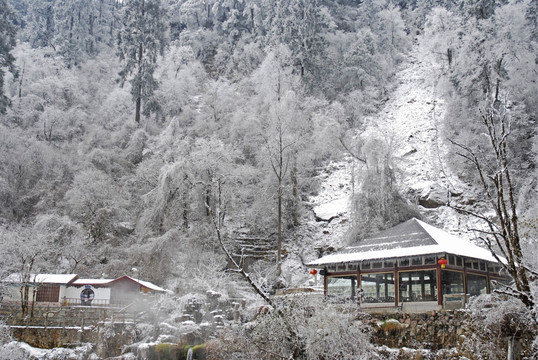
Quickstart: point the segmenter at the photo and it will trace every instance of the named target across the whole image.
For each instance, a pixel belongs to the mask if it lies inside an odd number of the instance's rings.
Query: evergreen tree
[[[4,68],[8,68],[11,72],[15,73],[14,63],[15,59],[11,53],[11,51],[16,44],[15,38],[16,28],[13,23],[14,15],[6,0],[0,0],[0,113],[4,113],[9,103],[9,99],[5,96],[3,91],[4,77]]]
[[[27,25],[24,32],[24,38],[30,42],[31,46],[35,48],[40,47],[44,47],[52,45],[55,31],[54,17],[54,10],[55,0],[44,0],[42,1],[34,1],[30,3],[26,19]]]
[[[274,6],[271,16],[267,18],[269,31],[269,44],[274,45],[281,44],[285,44],[292,50],[294,59],[294,65],[298,67],[301,77],[305,75],[305,71],[315,74],[314,68],[317,58],[324,50],[325,46],[325,41],[323,37],[323,33],[329,26],[329,20],[325,15],[318,0],[311,1],[301,0],[298,1],[278,0]]]
[[[96,9],[94,7],[93,1],[81,0],[67,0],[56,3],[54,12],[55,16],[56,34],[54,41],[57,50],[64,58],[68,66],[77,65],[82,59],[84,53],[93,54],[96,52],[96,45],[93,36]]]
[[[157,104],[150,100],[158,86],[157,81],[154,77],[158,55],[162,55],[168,42],[167,30],[166,13],[159,0],[130,0],[125,3],[122,21],[123,25],[118,38],[119,59],[125,63],[120,73],[122,82],[130,77],[131,90],[132,98],[136,105],[135,116],[135,122],[140,123],[141,104],[144,100],[143,114],[147,116],[157,108]]]

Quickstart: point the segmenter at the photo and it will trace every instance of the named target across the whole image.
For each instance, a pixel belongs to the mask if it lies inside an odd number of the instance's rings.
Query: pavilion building
[[[310,268],[318,269],[324,280],[324,293],[329,300],[338,302],[353,301],[360,302],[362,309],[374,311],[398,311],[417,312],[462,307],[468,297],[492,292],[499,283],[505,283],[510,280],[497,260],[489,250],[480,247],[414,218],[356,243],[332,254],[324,256],[308,264]]]

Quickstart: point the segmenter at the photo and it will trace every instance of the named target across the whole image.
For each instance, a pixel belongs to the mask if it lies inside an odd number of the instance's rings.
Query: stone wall
[[[29,326],[12,326],[11,329],[13,337],[34,347],[48,349],[59,347],[74,347],[79,346],[85,343],[92,343],[95,347],[95,351],[101,358],[106,358],[120,355],[122,351],[123,346],[132,342],[135,333],[133,325],[120,323],[115,323],[102,326],[92,326],[83,328],[75,327],[51,327]]]
[[[456,354],[472,359],[477,359],[476,342],[484,341],[489,342],[502,354],[508,347],[509,337],[503,337],[492,339],[480,339],[477,333],[476,323],[473,327],[471,316],[465,310],[455,310],[453,311],[433,311],[428,313],[416,314],[397,313],[393,314],[364,314],[361,320],[364,324],[370,325],[373,329],[372,341],[377,345],[392,348],[428,349],[435,352],[445,349],[455,350]],[[534,339],[530,331],[516,338],[522,359],[532,358],[532,343]]]
[[[465,333],[467,317],[464,312],[455,311],[435,312],[414,314],[399,313],[395,314],[373,314],[370,319],[362,320],[374,327],[374,338],[376,343],[394,348],[408,347],[413,348],[427,348],[434,350],[457,347],[459,337]]]
[[[120,355],[123,346],[136,340],[136,312],[122,311],[118,309],[101,307],[34,307],[32,316],[23,316],[19,306],[6,306],[4,303],[0,309],[0,316],[11,329],[13,337],[30,345],[39,348],[74,347],[86,343],[94,344],[96,353],[103,358]]]

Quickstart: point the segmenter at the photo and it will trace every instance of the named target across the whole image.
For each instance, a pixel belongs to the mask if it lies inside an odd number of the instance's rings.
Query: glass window
[[[456,257],[456,266],[462,267],[463,265],[463,261],[462,257],[458,257],[460,256]]]
[[[385,260],[384,263],[384,268],[390,268],[394,267],[394,260]]]
[[[457,294],[464,293],[464,289],[463,274],[462,272],[451,271],[443,270],[441,274],[442,287],[444,295]]]
[[[486,271],[486,266],[485,262],[480,262],[480,270],[482,271]]]
[[[395,291],[394,273],[383,273],[379,274],[365,274],[361,275],[362,302],[367,303],[385,303],[389,302],[394,303]]]
[[[432,301],[437,300],[437,291],[436,270],[425,270],[427,271],[403,272],[399,272],[399,281],[400,287],[399,289],[400,301],[408,302],[423,301]]]
[[[496,265],[496,264],[489,263],[488,265],[488,269],[490,273],[497,275],[500,275],[502,270],[503,270],[500,265]]]
[[[361,263],[361,269],[370,269],[371,267],[370,262],[366,261],[365,261]]]
[[[466,257],[465,262],[465,267],[468,268],[472,268],[472,261],[471,259],[467,259]]]
[[[455,262],[455,256],[453,255],[449,255],[448,258],[449,265],[454,265],[452,266],[456,265]]]
[[[407,258],[403,259],[400,259],[399,262],[399,266],[404,267],[410,266],[409,265],[409,259]]]
[[[348,270],[352,271],[356,271],[357,269],[357,264],[348,264]]]
[[[416,258],[412,258],[412,265],[422,265],[422,257],[414,257]]]
[[[488,293],[487,292],[487,278],[484,276],[471,274],[467,274],[467,293],[471,295],[471,296],[475,296]]]
[[[372,268],[375,269],[381,269],[383,267],[383,263],[380,261],[378,262],[374,262]]]
[[[436,264],[436,257],[434,256],[425,256],[424,259],[424,264],[427,265],[432,264]]]
[[[329,277],[327,284],[327,295],[330,300],[336,302],[343,302],[352,300],[356,299],[357,278],[354,276],[349,276],[347,277]]]

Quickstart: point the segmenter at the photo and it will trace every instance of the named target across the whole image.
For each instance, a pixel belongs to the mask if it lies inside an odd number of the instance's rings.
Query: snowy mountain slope
[[[406,61],[396,75],[398,84],[378,113],[365,119],[365,129],[360,135],[362,139],[372,136],[381,136],[392,144],[395,156],[400,190],[410,201],[416,201],[423,216],[427,221],[459,235],[464,235],[468,224],[450,208],[444,206],[449,195],[459,194],[465,185],[449,172],[443,159],[447,156],[445,142],[440,131],[439,123],[445,113],[445,104],[437,91],[437,83],[443,70],[424,46],[417,42]],[[343,247],[344,243],[344,235],[351,225],[351,201],[353,185],[353,171],[361,165],[348,156],[344,160],[331,164],[326,172],[321,175],[321,189],[318,195],[310,198],[315,220],[307,223],[300,232],[303,237],[296,246],[289,244],[293,248],[292,253],[301,252],[303,262],[320,256],[323,249]],[[291,256],[288,262],[288,267],[298,267],[297,259]]]

